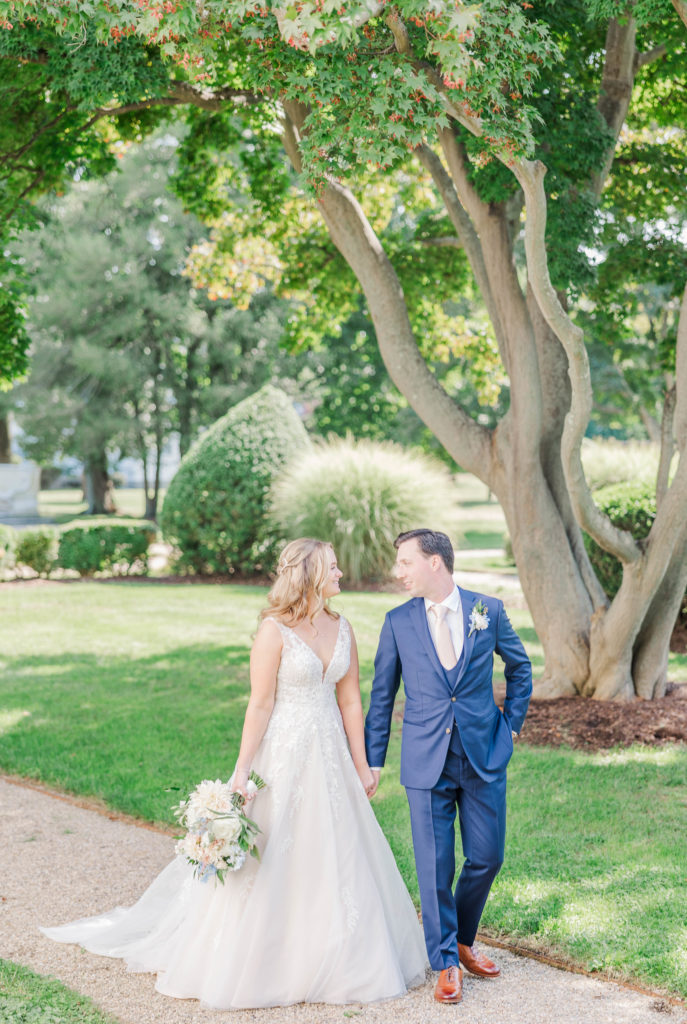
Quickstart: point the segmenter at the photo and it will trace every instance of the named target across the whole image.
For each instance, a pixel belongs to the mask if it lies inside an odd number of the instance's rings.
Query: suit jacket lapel
[[[410,610],[411,617],[413,624],[425,650],[435,670],[445,679],[446,677],[446,672],[439,659],[430,633],[424,599],[420,598],[416,598],[413,605]]]

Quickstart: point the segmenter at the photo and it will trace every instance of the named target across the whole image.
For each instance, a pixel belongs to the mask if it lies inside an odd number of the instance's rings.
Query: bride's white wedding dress
[[[179,856],[161,872],[135,905],[42,931],[53,940],[80,944],[93,953],[124,958],[131,971],[157,972],[157,989],[168,996],[197,999],[216,1008],[251,1008],[302,1002],[367,1002],[398,996],[425,979],[426,954],[423,934],[411,900],[352,763],[335,694],[336,683],[345,675],[350,663],[350,628],[341,616],[334,653],[326,670],[315,652],[294,631],[277,622],[283,638],[274,709],[252,766],[268,784],[251,803],[249,813],[260,826],[261,862],[249,858],[242,870],[226,874],[224,885],[197,881],[187,860]]]

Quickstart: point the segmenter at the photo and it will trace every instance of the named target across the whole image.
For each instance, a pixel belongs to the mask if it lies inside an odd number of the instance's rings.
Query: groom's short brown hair
[[[421,550],[427,557],[437,553],[442,559],[449,573],[453,574],[454,568],[454,552],[450,539],[445,533],[425,528],[419,528],[398,534],[394,542],[394,546],[397,550],[400,544],[411,539],[416,539]]]

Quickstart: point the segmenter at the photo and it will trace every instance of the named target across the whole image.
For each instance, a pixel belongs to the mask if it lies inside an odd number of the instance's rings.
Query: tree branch
[[[612,133],[612,141],[607,150],[604,162],[592,179],[591,185],[594,195],[599,199],[612,165],[618,138],[629,108],[637,65],[636,36],[636,21],[629,15],[622,25],[618,19],[611,19],[608,26],[605,44],[605,57],[599,96],[597,103],[597,110]]]
[[[661,58],[667,53],[668,49],[667,44],[663,43],[652,48],[651,50],[638,54],[636,58],[636,68],[639,69]]]
[[[687,26],[687,2],[684,0],[672,0],[674,8],[685,25]]]
[[[5,215],[4,220],[8,223],[11,221],[22,202],[31,192],[39,187],[45,176],[45,169],[43,168],[36,173],[33,179],[19,195],[11,208]]]
[[[10,160],[17,160],[27,152],[39,138],[52,128],[56,126],[66,115],[72,112],[76,109],[76,103],[66,107],[61,113],[51,120],[47,122],[23,145],[19,149],[6,153],[0,161],[0,166],[6,163]]]
[[[110,116],[115,117],[128,113],[160,106],[192,105],[207,110],[220,111],[226,103],[232,101],[239,105],[255,104],[261,102],[262,98],[248,90],[227,88],[216,91],[197,89],[188,83],[171,80],[168,95],[148,99],[116,107],[96,109],[89,120],[78,131],[86,130],[99,119]]]
[[[676,393],[674,381],[668,379],[662,415],[660,435],[660,455],[656,483],[656,507],[659,508],[668,490],[669,474],[674,448],[674,435],[673,431]]]
[[[687,285],[683,296],[677,330],[675,383],[676,391],[676,400],[674,426],[675,439],[682,459],[687,459]]]
[[[446,236],[444,237],[428,237],[419,239],[420,244],[428,246],[441,247],[450,247],[460,249],[464,248],[460,238],[453,236]]]
[[[460,201],[479,231],[479,221],[488,214],[489,207],[480,197],[477,191],[470,181],[468,173],[468,158],[464,145],[458,141],[453,130],[449,128],[439,130],[438,134],[441,145],[446,158],[454,185]]]
[[[416,150],[416,154],[423,166],[431,176],[441,196],[464,249],[493,324],[497,340],[503,354],[505,348],[505,336],[502,328],[500,315],[492,294],[480,239],[470,218],[460,201],[454,182],[438,156],[428,146],[424,145]]]
[[[409,319],[402,288],[394,269],[360,205],[350,190],[338,181],[330,180],[316,201],[333,242],[355,274],[365,295],[375,327],[381,355],[392,379],[414,409],[455,459],[489,485],[492,477],[491,431],[475,422],[444,390],[420,353]],[[284,143],[290,156],[304,118],[303,105],[288,101],[284,103],[285,121]],[[298,169],[299,155],[295,153],[297,160],[294,166]]]
[[[545,241],[546,219],[546,197],[543,183],[546,169],[540,161],[521,161],[514,165],[513,170],[524,191],[526,203],[525,243],[529,281],[543,315],[565,349],[568,359],[572,390],[571,407],[566,417],[561,444],[563,466],[572,504],[579,523],[601,546],[625,563],[637,561],[641,551],[630,532],[617,529],[595,504],[585,478],[580,453],[582,440],[591,414],[592,396],[590,369],[582,331],[571,320],[561,305],[549,277]]]

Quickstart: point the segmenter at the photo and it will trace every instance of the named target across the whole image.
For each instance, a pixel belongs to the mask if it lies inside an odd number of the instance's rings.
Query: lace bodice
[[[341,615],[338,624],[338,632],[331,660],[325,669],[321,660],[315,652],[294,630],[275,619],[270,618],[278,627],[283,639],[283,649],[277,676],[275,703],[284,701],[300,703],[307,702],[332,696],[336,685],[348,671],[350,660],[350,628],[346,619]]]
[[[348,748],[340,712],[336,700],[336,684],[347,673],[350,662],[351,634],[347,620],[340,616],[337,637],[330,663],[325,670],[320,658],[293,630],[274,619],[283,637],[283,648],[278,672],[274,706],[263,740],[263,748],[271,753],[270,795],[276,807],[288,805],[290,815],[297,812],[306,790],[300,779],[314,757],[327,774],[332,811],[337,814],[339,799],[339,766],[342,755],[348,757]]]

